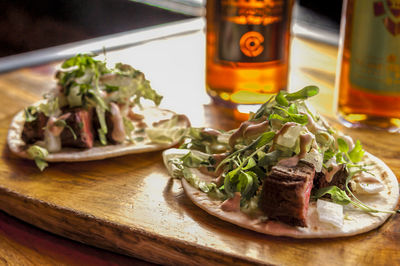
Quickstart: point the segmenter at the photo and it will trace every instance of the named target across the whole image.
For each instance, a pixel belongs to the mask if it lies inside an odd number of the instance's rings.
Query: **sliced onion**
[[[343,225],[344,218],[343,211],[343,206],[335,203],[319,199],[317,201],[317,211],[319,219],[321,222],[328,223],[336,227],[341,228]]]

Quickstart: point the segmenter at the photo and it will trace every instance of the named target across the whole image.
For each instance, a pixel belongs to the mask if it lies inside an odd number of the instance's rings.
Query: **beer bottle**
[[[216,103],[221,103],[226,106],[231,107],[244,104],[259,104],[265,102],[270,96],[287,87],[287,83],[289,52],[290,24],[293,1],[289,0],[207,0],[206,10],[207,14],[206,77],[206,86],[207,92]]]
[[[338,89],[338,113],[341,120],[345,125],[352,127],[374,127],[397,131],[400,125],[400,0],[349,0],[344,3],[341,34],[341,45],[339,55],[339,64],[340,68],[337,85]]]

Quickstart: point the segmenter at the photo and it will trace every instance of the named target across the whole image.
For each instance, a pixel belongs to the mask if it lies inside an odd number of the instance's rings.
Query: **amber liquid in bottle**
[[[387,129],[396,132],[400,126],[400,57],[395,53],[399,53],[400,47],[396,45],[400,40],[400,31],[393,30],[390,26],[390,21],[393,17],[390,13],[390,8],[385,9],[386,1],[375,1],[365,0],[357,5],[356,0],[349,0],[343,14],[346,24],[342,31],[343,44],[341,53],[342,57],[339,82],[338,107],[339,116],[344,124],[351,127],[370,127]],[[360,4],[366,5],[365,9],[360,10]],[[363,12],[362,15],[355,16],[355,12]],[[378,30],[384,37],[376,35]],[[363,56],[361,49],[367,51]],[[363,33],[367,30],[373,33]],[[366,22],[376,20],[370,24]],[[394,52],[390,51],[394,46]]]
[[[258,104],[265,102],[271,95],[287,87],[291,9],[293,2],[280,0],[207,0],[207,33],[206,64],[206,88],[208,93],[214,101],[229,107],[236,107],[237,105]]]

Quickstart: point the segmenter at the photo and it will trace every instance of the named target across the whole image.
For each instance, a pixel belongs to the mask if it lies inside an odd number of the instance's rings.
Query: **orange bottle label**
[[[222,0],[217,2],[216,6],[217,12],[220,16],[217,22],[218,28],[217,40],[218,44],[218,49],[216,55],[216,61],[245,62],[253,62],[257,63],[281,60],[285,55],[285,35],[288,21],[287,16],[288,1],[278,0]]]

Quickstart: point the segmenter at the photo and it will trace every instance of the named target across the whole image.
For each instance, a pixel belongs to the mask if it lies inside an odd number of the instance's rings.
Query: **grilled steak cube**
[[[326,175],[328,175],[321,172],[317,172],[314,181],[314,188],[317,189],[326,187],[331,186],[336,186],[343,190],[345,190],[345,184],[348,174],[348,173],[344,165],[340,165],[339,167],[340,167],[333,176],[332,178],[331,176],[331,181],[327,181]]]
[[[46,125],[49,118],[43,113],[39,111],[35,120],[31,122],[26,122],[24,123],[24,127],[22,133],[22,140],[27,144],[31,144],[44,139],[44,129]]]
[[[271,219],[273,219],[295,226],[307,227],[306,219],[309,202],[315,171],[314,167],[311,164],[300,162],[296,166],[291,167],[280,165],[274,166],[264,180],[259,203],[260,209]]]
[[[65,120],[68,127],[65,127],[60,136],[61,138],[62,146],[65,147],[90,148],[93,147],[93,140],[92,117],[92,110],[86,110],[79,108],[68,111],[72,114]],[[71,129],[73,132],[72,134]]]

